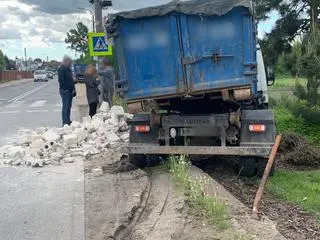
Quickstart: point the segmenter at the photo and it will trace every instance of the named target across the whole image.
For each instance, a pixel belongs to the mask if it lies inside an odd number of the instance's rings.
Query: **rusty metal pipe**
[[[253,206],[252,215],[253,218],[258,219],[259,219],[259,207],[262,197],[265,186],[271,170],[276,156],[277,151],[279,147],[281,141],[282,135],[278,135],[276,138],[275,144],[273,146],[271,153],[270,153],[268,161],[262,178],[257,192],[255,198]]]

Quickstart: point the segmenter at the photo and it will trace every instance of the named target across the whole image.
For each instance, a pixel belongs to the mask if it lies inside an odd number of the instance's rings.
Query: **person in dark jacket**
[[[102,71],[99,72],[99,76],[100,74],[102,78],[101,80],[102,84],[101,83],[102,95],[102,100],[109,103],[110,107],[111,107],[113,102],[114,86],[114,75],[113,70],[110,64],[109,63],[108,59],[104,58],[102,62],[103,63],[103,67]]]
[[[100,80],[98,76],[96,68],[95,69],[94,65],[90,64],[90,66],[89,64],[85,73],[85,79],[87,98],[89,106],[89,114],[91,117],[95,115],[97,111],[97,107],[99,102],[99,98],[100,92],[98,88],[99,84],[100,84]]]
[[[66,125],[70,125],[71,123],[70,117],[72,104],[73,97],[76,95],[73,77],[71,69],[72,65],[72,59],[68,56],[64,56],[62,63],[58,71],[59,90],[62,101],[62,120],[63,126]]]

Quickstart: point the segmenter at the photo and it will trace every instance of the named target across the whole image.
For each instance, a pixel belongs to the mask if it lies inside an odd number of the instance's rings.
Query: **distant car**
[[[55,74],[51,71],[47,71],[47,74],[49,79],[53,79],[54,75]]]
[[[34,74],[34,82],[43,81],[47,82],[48,80],[48,75],[46,71],[42,70],[37,70],[39,71],[35,71]]]

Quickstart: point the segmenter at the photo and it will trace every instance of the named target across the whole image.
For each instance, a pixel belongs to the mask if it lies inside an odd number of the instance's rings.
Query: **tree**
[[[277,59],[280,54],[284,51],[288,51],[288,44],[294,40],[297,35],[302,34],[308,32],[314,28],[317,22],[317,19],[320,13],[320,0],[294,0],[290,1],[284,0],[255,0],[256,6],[256,12],[258,19],[263,20],[268,18],[268,13],[273,10],[277,10],[280,14],[280,18],[276,22],[275,26],[271,33],[266,36],[266,40],[270,42],[270,46],[276,43],[278,54],[273,58]]]
[[[38,64],[42,63],[42,59],[38,58],[35,58],[34,61],[34,63]]]
[[[305,43],[302,50],[302,55],[300,58],[300,68],[303,75],[307,77],[308,80],[307,85],[307,99],[310,104],[313,105],[320,103],[319,95],[318,94],[318,90],[320,86],[320,30],[315,28],[305,39]]]
[[[4,70],[5,68],[5,57],[2,51],[1,50],[0,48],[0,70]]]
[[[84,23],[78,22],[75,29],[70,29],[68,33],[67,31],[67,36],[65,39],[65,43],[69,44],[68,48],[70,48],[82,54],[86,54],[88,51],[88,41],[87,37],[88,33],[88,27],[83,24]]]

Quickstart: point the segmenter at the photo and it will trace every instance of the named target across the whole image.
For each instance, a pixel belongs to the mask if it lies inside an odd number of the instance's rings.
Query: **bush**
[[[313,166],[320,166],[320,151],[317,147],[311,146],[307,139],[300,135],[292,132],[284,132],[282,135],[282,141],[279,150],[282,154],[282,159],[287,162],[294,165]]]
[[[307,100],[307,93],[306,89],[301,85],[302,84],[296,83],[294,90],[294,95],[299,99],[303,100]]]
[[[316,107],[310,108],[305,101],[298,101],[290,99],[286,97],[282,97],[279,101],[274,101],[274,106],[273,107],[275,115],[277,131],[281,133],[286,132],[294,132],[304,136],[313,144],[320,144],[320,112]]]

